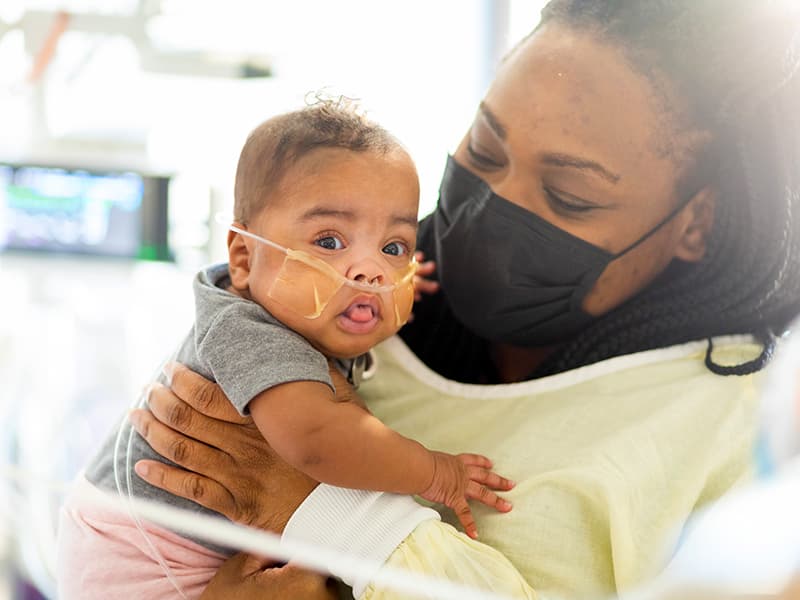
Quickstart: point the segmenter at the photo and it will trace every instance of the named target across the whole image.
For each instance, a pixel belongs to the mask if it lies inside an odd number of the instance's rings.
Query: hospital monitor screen
[[[167,243],[167,179],[133,172],[94,171],[45,166],[0,164],[0,250],[48,252],[162,260],[170,258]]]

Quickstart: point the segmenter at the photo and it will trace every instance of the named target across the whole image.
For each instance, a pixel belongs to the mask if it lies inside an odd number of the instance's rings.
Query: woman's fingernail
[[[176,365],[176,363],[172,361],[167,361],[162,368],[162,371],[167,381],[167,385],[171,386],[174,373]]]
[[[140,418],[139,414],[137,410],[133,410],[128,413],[128,420],[131,424],[134,429],[138,432],[140,423]]]
[[[149,466],[145,463],[138,462],[134,465],[134,469],[136,473],[142,477],[146,477],[149,473]]]
[[[149,406],[150,402],[151,395],[155,385],[154,383],[149,383],[145,388],[142,395],[142,401],[140,404],[147,406]]]

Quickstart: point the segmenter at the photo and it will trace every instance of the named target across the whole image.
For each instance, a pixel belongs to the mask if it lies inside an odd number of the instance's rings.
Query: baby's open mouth
[[[342,314],[347,318],[356,323],[367,323],[380,316],[380,304],[378,300],[375,296],[362,295],[356,298],[347,308]]]

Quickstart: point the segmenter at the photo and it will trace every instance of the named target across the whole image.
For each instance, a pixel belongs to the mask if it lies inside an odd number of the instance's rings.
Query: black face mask
[[[689,201],[682,203],[655,227],[621,252],[612,254],[564,231],[531,212],[495,194],[487,183],[449,157],[440,189],[439,203],[433,216],[436,261],[443,292],[456,318],[471,331],[487,340],[522,346],[543,346],[566,340],[580,332],[596,318],[582,310],[583,301],[609,263],[635,248],[676,215]]]

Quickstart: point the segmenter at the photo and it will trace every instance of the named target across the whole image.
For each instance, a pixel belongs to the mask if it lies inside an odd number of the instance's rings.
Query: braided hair
[[[665,82],[688,104],[679,117],[712,133],[713,141],[697,155],[679,184],[689,190],[698,180],[715,182],[719,190],[715,218],[705,258],[697,264],[673,264],[643,292],[605,315],[554,353],[533,375],[538,376],[560,372],[616,356],[704,338],[709,340],[706,364],[714,372],[727,375],[752,373],[766,365],[773,351],[776,337],[800,311],[800,128],[800,14],[795,1],[747,0],[552,0],[543,10],[540,27],[552,22],[589,33],[620,48],[632,66],[659,84]],[[751,333],[764,344],[762,354],[753,361],[732,367],[715,364],[712,358],[712,335]]]

